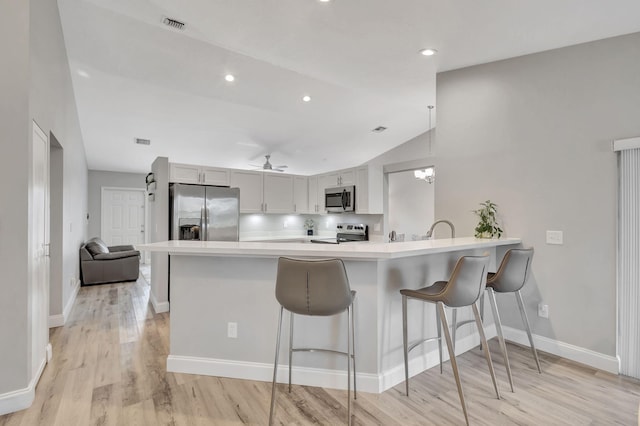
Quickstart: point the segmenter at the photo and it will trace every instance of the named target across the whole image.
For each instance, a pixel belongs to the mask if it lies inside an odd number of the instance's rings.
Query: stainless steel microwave
[[[352,186],[334,187],[325,189],[325,207],[327,212],[334,212],[338,213],[347,212],[355,212],[355,186],[351,185]]]

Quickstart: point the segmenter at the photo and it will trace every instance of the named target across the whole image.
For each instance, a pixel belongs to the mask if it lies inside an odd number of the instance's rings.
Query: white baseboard
[[[80,288],[80,280],[76,280],[76,284],[72,290],[68,301],[63,310],[63,314],[51,315],[49,316],[48,321],[49,328],[53,328],[62,326],[65,324],[69,317],[74,304],[78,293]]]
[[[170,355],[167,360],[167,371],[173,372],[204,375],[270,382],[273,378],[273,364],[191,357]],[[347,389],[347,376],[346,371],[299,367],[292,367],[292,383],[335,389]],[[373,374],[357,373],[357,389],[365,392],[378,393],[379,385],[378,375]],[[288,365],[278,365],[277,383],[288,383]]]
[[[273,379],[273,368],[272,364],[182,356],[169,355],[167,359],[167,371],[181,373],[216,376],[269,382]],[[346,371],[301,367],[293,367],[292,383],[343,390],[347,389]],[[404,381],[404,363],[390,369],[381,375],[358,372],[357,377],[359,390],[372,393],[380,393]],[[435,348],[422,357],[415,358],[410,361],[410,377],[439,364],[438,348],[434,344]],[[477,346],[481,342],[477,333],[458,340],[456,344],[456,353],[460,354]],[[278,365],[277,383],[288,383],[288,365]],[[495,334],[495,328],[492,324],[486,331],[488,339]],[[443,362],[449,359],[446,344],[443,350]]]
[[[156,313],[170,312],[170,304],[168,301],[164,302],[159,302],[157,301],[155,296],[151,290],[150,292],[150,296],[149,298],[155,312]]]
[[[411,359],[410,354],[409,367],[409,378],[414,376],[439,365],[439,357],[437,344],[435,341],[430,343],[425,343],[425,345],[429,345],[432,349],[422,356]],[[381,393],[405,381],[404,362],[385,371],[380,377],[380,386],[377,393]],[[459,355],[476,347],[480,344],[480,338],[477,331],[472,334],[465,337],[456,339],[456,354]],[[490,339],[496,335],[495,324],[491,324],[485,327],[486,338]],[[443,362],[449,361],[449,354],[443,335]]]
[[[619,374],[619,358],[607,355],[545,337],[533,334],[533,338],[537,349],[605,371],[615,374]],[[504,335],[507,340],[529,347],[529,341],[525,331],[509,327],[503,326]]]
[[[0,416],[25,409],[29,408],[32,404],[35,398],[35,389],[47,362],[46,358],[43,358],[40,364],[38,370],[26,388],[15,391],[0,394]],[[47,358],[50,349],[50,343],[47,346]]]
[[[49,328],[54,328],[63,326],[65,323],[65,319],[63,314],[59,314],[55,315],[50,315],[48,319],[48,324]]]

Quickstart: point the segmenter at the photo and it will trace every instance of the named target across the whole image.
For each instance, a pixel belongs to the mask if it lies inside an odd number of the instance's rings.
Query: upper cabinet
[[[237,170],[230,171],[230,186],[240,188],[240,213],[293,213],[295,210],[294,195],[294,176],[290,175],[284,175],[261,172]],[[304,201],[306,204],[306,192]]]
[[[327,188],[344,186],[355,185],[356,183],[356,169],[346,169],[341,171],[333,172],[328,174],[322,175],[323,181],[326,186],[324,187]]]
[[[324,200],[324,189],[322,193],[323,194],[319,194],[319,176],[311,176],[307,178],[308,180],[308,204],[307,213],[320,213],[320,199]]]
[[[381,166],[363,166],[356,169],[356,175],[357,179],[356,188],[356,213],[361,214],[383,214],[383,172]]]
[[[230,187],[238,187],[240,190],[240,213],[262,213],[264,205],[263,198],[263,172],[259,172],[238,170],[232,170],[230,173]]]
[[[309,210],[310,200],[309,192],[309,187],[308,178],[303,176],[294,176],[293,179],[293,203],[294,201],[293,210],[296,213],[312,213],[313,211]],[[315,201],[315,194],[314,199]]]
[[[174,163],[169,163],[169,182],[237,187],[240,188],[240,213],[275,213],[280,214],[301,213],[320,214],[325,213],[325,189],[343,186],[356,185],[356,214],[383,214],[382,196],[383,192],[383,175],[381,166],[363,166],[310,177],[265,172],[216,168]]]
[[[294,204],[294,178],[290,175],[285,175],[268,173],[264,173],[263,180],[264,187],[263,192],[263,197],[264,201],[263,212],[268,213],[289,213],[293,212],[295,208]]]
[[[169,182],[178,183],[195,184],[229,186],[229,172],[227,169],[215,168],[201,166],[173,163],[169,163]]]

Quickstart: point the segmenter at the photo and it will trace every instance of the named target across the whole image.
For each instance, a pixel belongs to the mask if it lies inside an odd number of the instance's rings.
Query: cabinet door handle
[[[296,204],[294,204],[293,209],[294,213],[295,212],[297,211],[297,207]]]
[[[267,203],[264,203],[264,212],[267,212]]]

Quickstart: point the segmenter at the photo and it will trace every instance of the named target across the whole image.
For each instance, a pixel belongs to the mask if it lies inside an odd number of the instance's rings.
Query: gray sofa
[[[139,266],[140,252],[135,250],[133,246],[129,245],[112,246],[108,247],[100,238],[92,238],[80,247],[80,275],[83,286],[88,285],[113,282],[136,281],[139,274]]]

